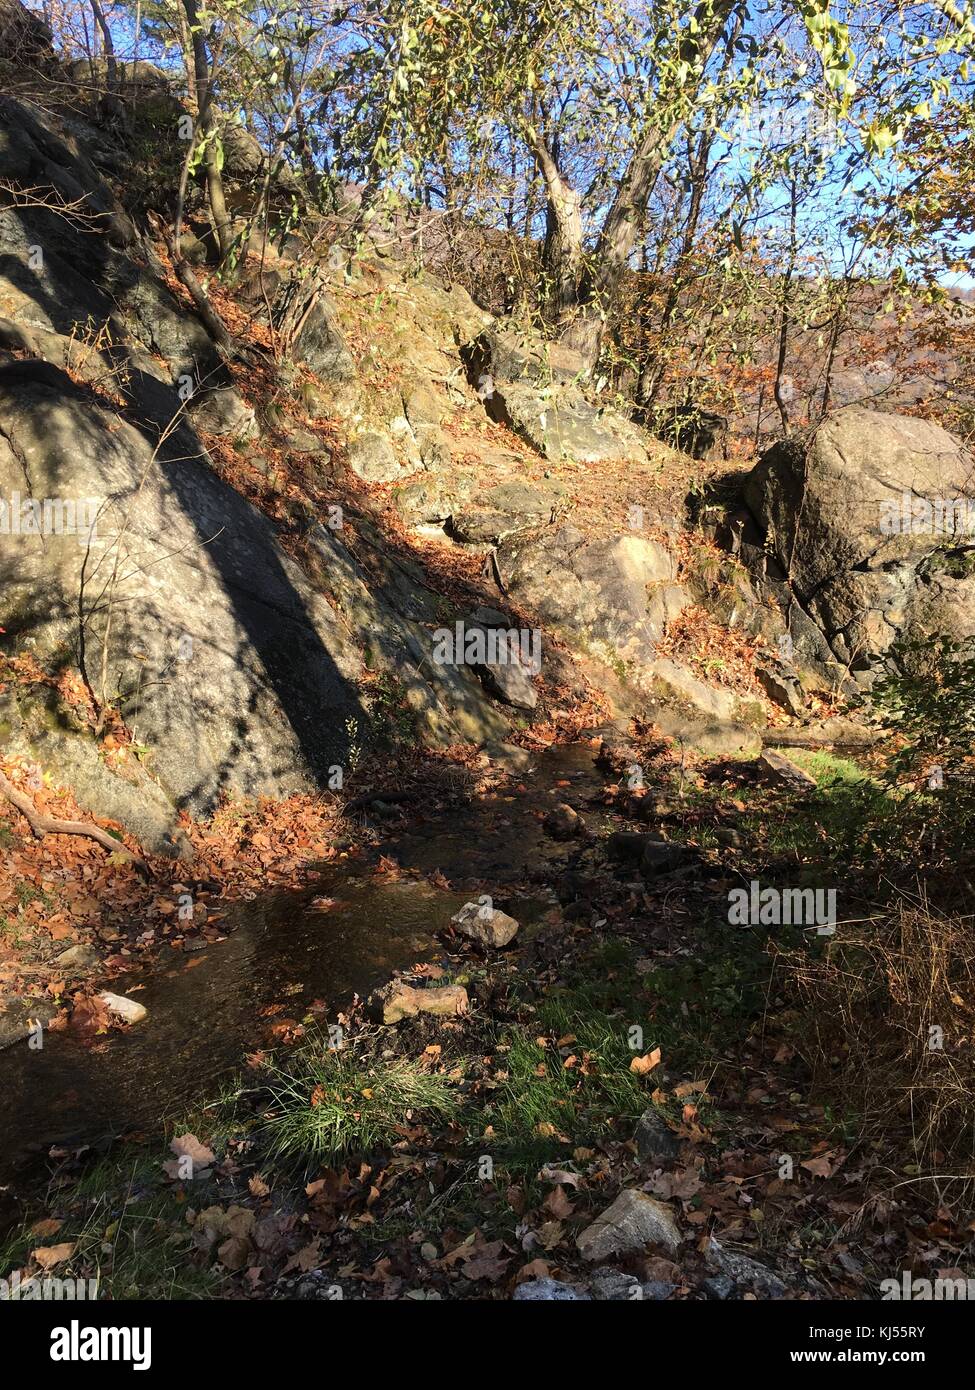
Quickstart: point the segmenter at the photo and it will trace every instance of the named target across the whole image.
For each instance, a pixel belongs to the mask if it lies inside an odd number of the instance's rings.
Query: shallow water
[[[459,891],[444,891],[423,880],[377,875],[369,867],[325,867],[316,882],[298,892],[276,891],[227,908],[221,926],[229,934],[205,949],[113,983],[113,992],[130,995],[149,1010],[146,1021],[88,1044],[69,1031],[45,1035],[43,1049],[34,1052],[23,1042],[0,1052],[0,1175],[5,1176],[53,1143],[97,1145],[132,1129],[158,1129],[164,1119],[217,1090],[221,1078],[239,1069],[245,1052],[268,1044],[268,1027],[284,1019],[301,1020],[313,1003],[326,1006],[320,1018],[327,1023],[355,993],[365,996],[398,968],[438,957],[437,933],[470,895],[471,885],[483,885],[527,927],[548,907],[543,899],[506,896],[504,887],[566,850],[543,837],[538,812],[570,793],[564,782],[585,794],[600,785],[587,745],[548,750],[512,796],[472,805],[450,815],[412,816],[402,832],[392,831],[383,848],[409,870],[442,870]],[[317,896],[334,900],[325,911],[310,905]]]

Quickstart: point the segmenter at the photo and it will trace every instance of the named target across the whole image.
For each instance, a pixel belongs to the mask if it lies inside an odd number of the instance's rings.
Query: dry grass
[[[798,1046],[812,1069],[815,1098],[858,1126],[862,1138],[873,1141],[888,1160],[917,1179],[937,1181],[956,1195],[975,1188],[975,919],[972,915],[946,914],[933,907],[923,893],[916,898],[902,897],[867,923],[832,939],[819,958],[788,956],[806,1006]]]

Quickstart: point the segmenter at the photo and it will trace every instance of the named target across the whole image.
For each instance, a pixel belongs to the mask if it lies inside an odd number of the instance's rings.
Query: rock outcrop
[[[957,438],[930,421],[851,406],[828,416],[806,441],[785,441],[768,452],[747,480],[746,499],[766,531],[768,548],[789,580],[796,604],[822,633],[834,657],[861,685],[868,686],[888,662],[890,650],[897,640],[923,641],[942,631],[957,638],[975,633],[975,458]]]
[[[509,427],[546,458],[555,461],[567,459],[582,463],[609,460],[647,460],[645,440],[634,426],[614,411],[593,406],[584,396],[578,384],[586,374],[582,358],[571,349],[519,336],[512,327],[492,326],[462,350],[471,381],[475,385],[491,419]]]

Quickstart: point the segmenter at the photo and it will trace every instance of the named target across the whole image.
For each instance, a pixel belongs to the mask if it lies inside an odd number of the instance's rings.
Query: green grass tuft
[[[424,1117],[446,1121],[457,1111],[457,1101],[445,1077],[426,1073],[410,1061],[395,1059],[385,1063],[364,1064],[348,1052],[329,1050],[320,1040],[302,1049],[284,1064],[271,1067],[268,1086],[273,1100],[261,1126],[272,1156],[286,1161],[318,1162],[398,1140],[402,1127]]]

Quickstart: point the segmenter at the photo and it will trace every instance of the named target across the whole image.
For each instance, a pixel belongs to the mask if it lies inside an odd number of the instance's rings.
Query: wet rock
[[[679,1141],[658,1110],[652,1106],[642,1114],[634,1134],[638,1156],[642,1162],[668,1162],[676,1158],[679,1148]]]
[[[670,1208],[663,1203],[639,1191],[631,1189],[623,1191],[606,1211],[577,1237],[577,1245],[583,1257],[589,1260],[602,1260],[611,1256],[641,1249],[650,1244],[659,1245],[673,1252],[679,1247],[681,1240],[680,1232]]]
[[[43,1029],[55,1016],[58,1010],[52,1000],[38,999],[21,996],[11,996],[6,998],[0,997],[0,1050],[5,1048],[29,1036],[39,1023]]]
[[[549,811],[544,818],[543,825],[546,832],[553,838],[559,840],[569,840],[585,832],[585,823],[582,817],[567,803],[560,803]]]
[[[512,1297],[514,1301],[589,1301],[589,1295],[578,1291],[568,1284],[549,1278],[542,1278],[527,1281],[517,1286]]]
[[[532,760],[532,755],[529,750],[520,747],[516,745],[496,741],[485,744],[484,751],[492,764],[509,772],[522,772],[528,768]]]
[[[498,948],[506,946],[515,936],[519,928],[519,923],[509,915],[484,903],[469,902],[451,918],[451,922],[461,934],[487,947]]]
[[[757,761],[757,768],[761,780],[776,786],[792,791],[806,794],[816,790],[817,784],[813,778],[784,754],[771,750],[765,750]]]
[[[104,991],[98,996],[102,1003],[106,1006],[110,1013],[131,1025],[137,1024],[148,1017],[148,1010],[141,1004],[127,997]]]
[[[462,1015],[470,1008],[467,990],[461,986],[453,985],[428,988],[416,988],[399,981],[393,981],[377,993],[382,1009],[383,1023],[391,1024],[424,1013],[440,1017],[450,1017]]]

